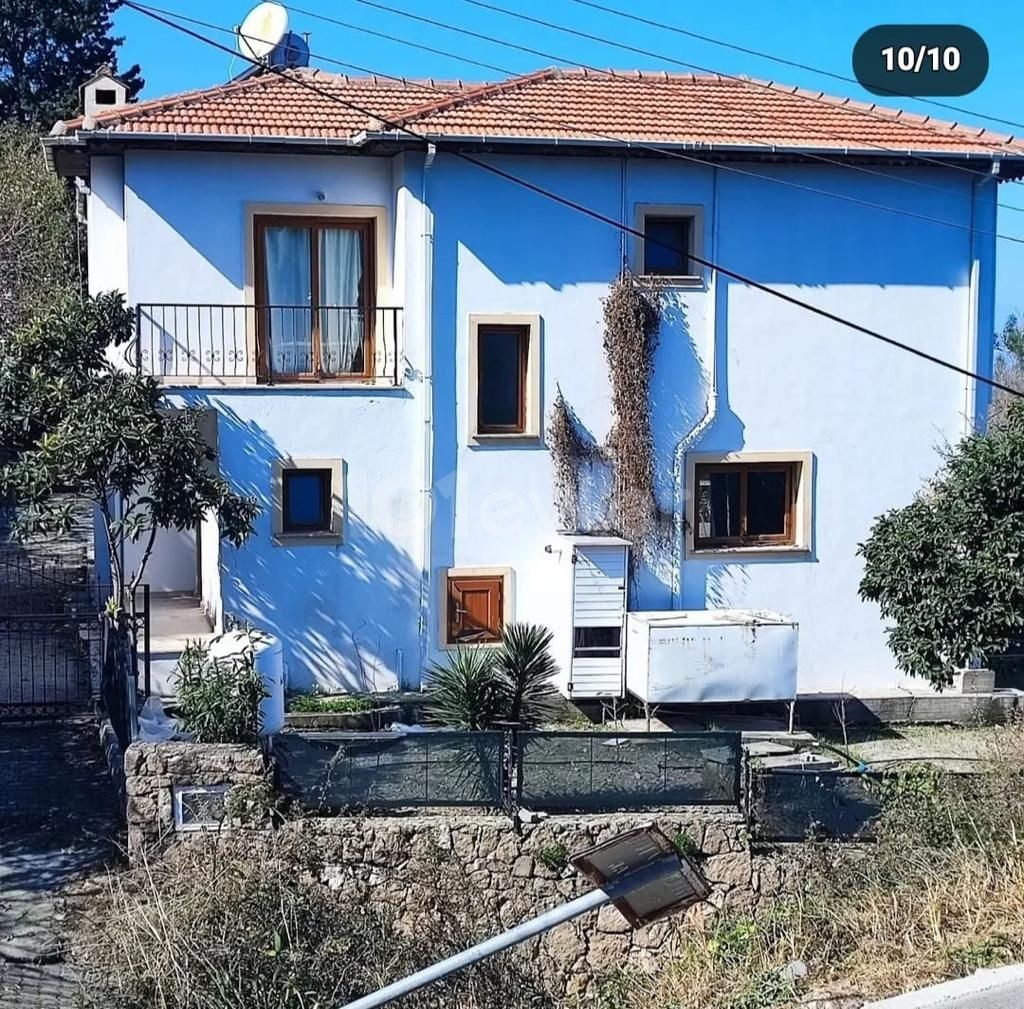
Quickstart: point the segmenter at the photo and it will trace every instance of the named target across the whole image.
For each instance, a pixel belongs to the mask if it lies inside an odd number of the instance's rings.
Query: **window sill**
[[[336,532],[318,532],[314,533],[278,533],[273,536],[272,541],[274,546],[288,547],[303,546],[333,546],[340,545],[343,541],[343,534]]]
[[[802,544],[793,545],[777,545],[695,548],[691,546],[687,548],[686,559],[703,560],[720,560],[749,558],[802,557],[809,557],[811,553],[810,547]]]
[[[663,285],[674,288],[701,289],[706,286],[705,278],[700,275],[687,276],[662,274],[641,274],[640,279],[645,282]]]
[[[542,441],[539,433],[499,433],[473,433],[470,437],[470,445],[500,444],[504,443],[515,444],[538,444]]]
[[[301,391],[305,392],[373,389],[398,391],[404,389],[404,384],[400,379],[397,383],[393,378],[361,378],[308,381],[295,381],[283,380],[270,383],[245,376],[186,376],[164,375],[155,377],[162,388],[235,388],[265,391]]]
[[[439,649],[446,652],[455,651],[461,649],[492,649],[499,648],[502,644],[501,640],[496,641],[480,642],[471,641],[459,642],[450,642],[446,641],[438,645]]]

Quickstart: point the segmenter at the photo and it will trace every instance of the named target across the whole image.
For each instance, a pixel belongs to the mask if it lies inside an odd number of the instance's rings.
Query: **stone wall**
[[[680,929],[698,927],[717,909],[751,910],[762,897],[776,895],[787,883],[783,861],[751,854],[742,817],[736,810],[696,806],[668,813],[552,817],[517,834],[508,818],[456,814],[433,816],[344,818],[292,821],[282,829],[302,844],[314,846],[323,861],[325,882],[356,899],[383,902],[414,928],[417,916],[437,906],[439,890],[463,887],[453,895],[459,907],[476,901],[477,919],[492,919],[497,927],[508,927],[588,890],[592,886],[565,862],[567,855],[654,820],[669,838],[698,846],[701,867],[714,888],[710,900],[680,916],[634,931],[610,905],[559,927],[524,948],[523,954],[537,960],[547,980],[568,995],[582,993],[603,975],[626,965],[650,967],[673,952]]]
[[[239,786],[258,785],[265,780],[264,759],[259,750],[246,746],[222,744],[200,744],[184,742],[136,743],[127,748],[124,763],[129,857],[135,861],[143,852],[157,852],[175,837],[173,796],[175,785],[224,785]]]

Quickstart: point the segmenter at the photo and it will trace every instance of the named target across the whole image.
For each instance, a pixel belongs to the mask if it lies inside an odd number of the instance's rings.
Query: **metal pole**
[[[381,989],[345,1005],[339,1009],[376,1009],[463,968],[550,930],[556,926],[602,906],[613,900],[664,876],[664,866],[656,863],[640,869],[601,889],[595,889],[574,900],[551,909],[532,919]]]

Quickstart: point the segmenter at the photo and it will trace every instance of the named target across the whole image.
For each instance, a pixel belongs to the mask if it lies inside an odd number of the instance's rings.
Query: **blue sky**
[[[734,0],[729,4],[667,4],[653,0],[600,0],[605,5],[850,77],[850,54],[861,32],[879,23],[965,23],[979,32],[988,44],[991,62],[987,79],[979,89],[963,98],[944,99],[974,112],[1024,122],[1024,98],[1019,59],[1024,30],[1024,4],[1011,0],[990,0],[972,5],[967,19],[963,0],[862,0],[856,3],[828,0]],[[380,0],[385,5],[545,51],[563,58],[548,60],[422,24],[348,0],[302,0],[297,6],[388,35],[385,39],[320,21],[291,7],[291,29],[309,33],[312,52],[388,74],[478,80],[496,76],[459,60],[460,55],[523,73],[554,62],[620,68],[681,69],[661,60],[623,51],[612,45],[584,40],[473,6],[465,0]],[[858,98],[871,98],[858,86],[624,20],[580,5],[570,0],[494,0],[498,5],[710,69],[767,78]],[[116,32],[125,36],[121,65],[140,62],[147,84],[142,98],[223,82],[244,66],[223,53],[158,24],[130,9],[121,9],[116,18]],[[1000,325],[1010,311],[1024,312],[1024,244],[998,240],[997,319]],[[239,23],[252,4],[246,0],[148,0],[151,4],[228,27]],[[907,100],[897,103],[914,111],[1024,134],[1024,130]],[[1024,240],[1024,212],[1000,208],[998,231]],[[1001,184],[999,202],[1024,208],[1024,184]],[[434,47],[450,55],[439,56],[402,45],[399,38]],[[206,32],[229,44],[229,36]]]

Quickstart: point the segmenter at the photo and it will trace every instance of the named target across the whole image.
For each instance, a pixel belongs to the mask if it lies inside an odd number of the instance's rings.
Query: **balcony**
[[[399,355],[401,308],[326,306],[191,304],[140,304],[136,306],[136,335],[126,354],[129,363],[140,374],[155,377],[166,386],[214,385],[333,384],[400,386],[403,372]]]

